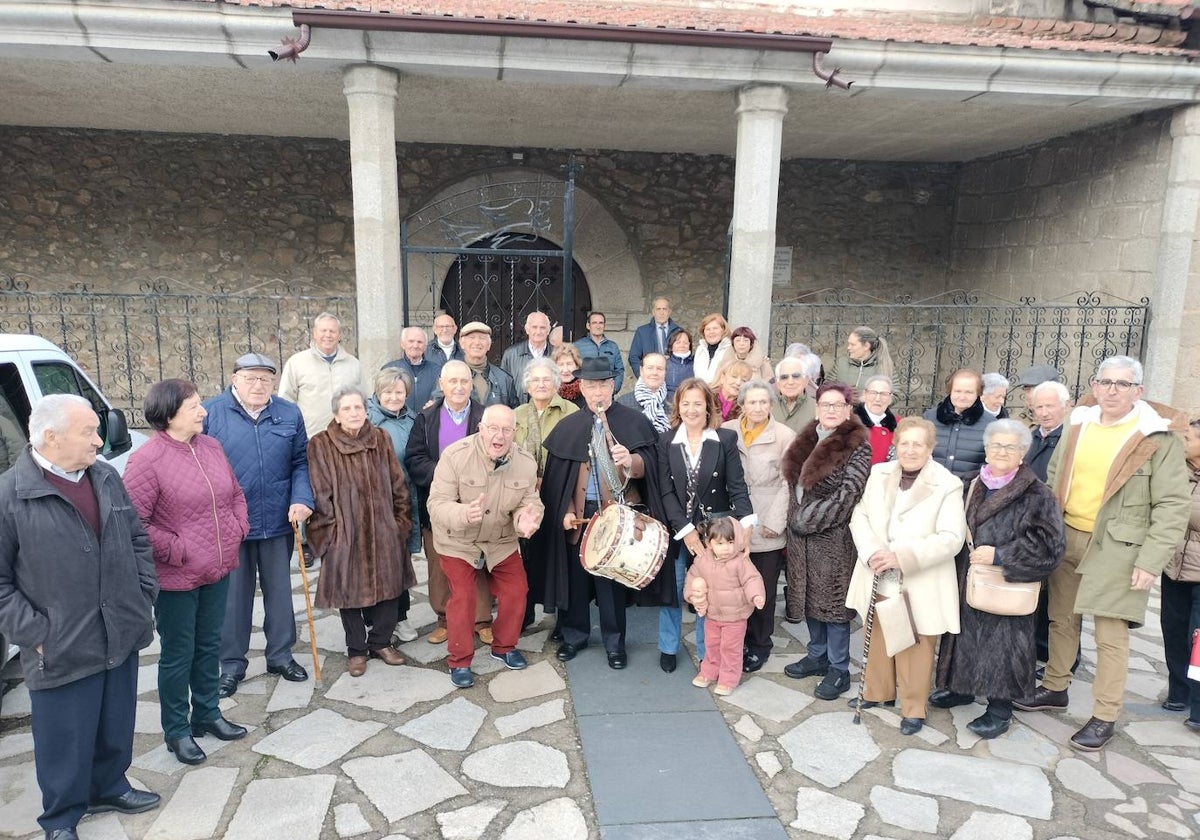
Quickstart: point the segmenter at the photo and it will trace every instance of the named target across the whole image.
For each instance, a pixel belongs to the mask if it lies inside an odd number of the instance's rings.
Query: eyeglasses
[[[1114,388],[1120,392],[1128,391],[1130,388],[1139,386],[1141,384],[1124,380],[1115,380],[1104,378],[1106,379],[1093,379],[1092,384],[1106,390]]]
[[[269,385],[272,381],[272,377],[266,376],[252,376],[244,374],[239,374],[243,380],[249,384],[256,385]]]
[[[818,403],[817,406],[820,410],[827,412],[838,411],[848,407],[848,403],[844,402],[831,403],[827,402]]]
[[[545,377],[536,377],[528,379],[529,385],[553,385],[553,379]]]
[[[863,395],[870,397],[891,397],[891,391],[865,390]]]
[[[793,379],[800,379],[807,378],[806,374],[800,373],[787,373],[785,374],[779,374],[777,379],[781,381]]]
[[[498,434],[507,436],[515,434],[515,428],[509,427],[496,426],[489,424],[484,424],[482,428],[490,434]]]
[[[996,453],[1011,454],[1017,454],[1023,450],[1019,445],[1013,444],[1005,444],[989,443],[985,445],[985,450]]]

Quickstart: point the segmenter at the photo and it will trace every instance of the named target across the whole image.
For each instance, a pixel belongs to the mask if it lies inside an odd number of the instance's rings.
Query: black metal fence
[[[164,378],[181,377],[194,381],[204,399],[221,391],[227,383],[234,359],[249,351],[264,353],[281,365],[288,356],[310,345],[310,319],[326,310],[342,320],[342,345],[354,351],[357,316],[354,296],[320,295],[311,288],[280,283],[234,292],[218,288],[209,293],[172,291],[170,282],[162,279],[141,285],[137,293],[98,292],[81,283],[63,289],[29,275],[0,275],[0,333],[29,333],[48,339],[69,353],[99,386],[114,406],[125,411],[132,427],[144,427],[142,403],[149,386]]]
[[[869,325],[886,338],[894,365],[895,395],[893,410],[899,415],[918,414],[944,398],[944,379],[959,367],[1002,374],[1014,382],[1022,371],[1035,364],[1048,364],[1058,370],[1073,396],[1083,392],[1100,359],[1119,354],[1142,358],[1149,315],[1149,298],[1134,302],[1093,292],[1076,292],[1043,303],[1030,296],[1015,302],[958,289],[919,301],[904,297],[889,301],[847,289],[822,289],[773,306],[771,356],[778,359],[792,342],[806,343],[828,363],[844,353],[848,334],[858,325]],[[1009,411],[1021,406],[1021,394],[1015,386],[1009,395]]]

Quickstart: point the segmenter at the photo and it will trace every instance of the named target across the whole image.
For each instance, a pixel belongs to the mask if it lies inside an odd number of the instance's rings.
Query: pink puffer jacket
[[[239,544],[248,531],[247,505],[242,490],[219,441],[201,433],[184,444],[164,432],[156,432],[150,440],[130,457],[124,477],[126,488],[151,540],[160,588],[169,591],[186,591],[219,581],[237,566]]]
[[[708,605],[705,618],[723,622],[733,622],[747,619],[755,609],[753,602],[756,597],[765,597],[765,586],[760,573],[750,560],[747,541],[742,525],[735,519],[735,553],[726,561],[717,560],[707,547],[696,557],[686,576],[684,586],[685,600],[690,600],[693,580],[698,576],[706,581]]]

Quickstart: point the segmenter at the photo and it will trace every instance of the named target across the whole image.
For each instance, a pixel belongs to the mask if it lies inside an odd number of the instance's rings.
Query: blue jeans
[[[831,623],[810,618],[806,620],[810,638],[807,648],[808,655],[814,659],[827,658],[831,669],[849,672],[849,655],[850,625],[846,623]]]
[[[685,548],[681,545],[674,561],[678,606],[672,607],[668,606],[660,607],[658,646],[661,653],[677,654],[680,644],[682,627],[683,595],[683,586],[686,574],[685,563]],[[704,618],[697,614],[695,631],[698,656],[702,661],[705,653],[704,632]]]

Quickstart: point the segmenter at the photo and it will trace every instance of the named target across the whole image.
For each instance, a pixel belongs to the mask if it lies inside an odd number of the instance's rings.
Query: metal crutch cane
[[[302,540],[298,522],[292,522],[296,548],[298,555],[298,563],[301,574],[306,606],[307,618],[315,680],[319,683],[321,679],[321,674],[318,656],[310,591]]]
[[[861,724],[861,718],[863,698],[865,687],[865,677],[868,657],[875,616],[875,601],[879,578],[879,574],[874,574],[873,578],[868,610],[864,623],[864,634],[863,649],[862,672],[853,722],[855,724]]]

